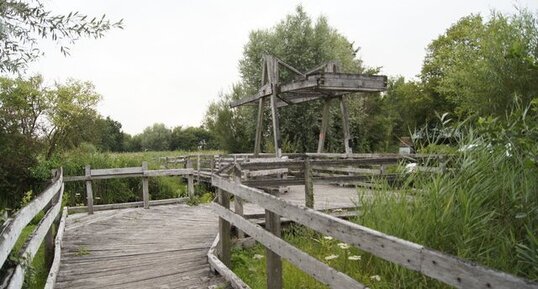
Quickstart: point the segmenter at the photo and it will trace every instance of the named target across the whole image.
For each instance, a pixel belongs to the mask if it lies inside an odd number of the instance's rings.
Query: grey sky
[[[288,0],[268,1],[171,1],[51,0],[44,3],[56,12],[80,11],[86,14],[98,16],[104,13],[112,19],[124,19],[126,29],[109,32],[102,40],[82,40],[72,47],[70,57],[64,57],[57,46],[47,42],[42,43],[46,56],[30,66],[29,73],[41,73],[49,83],[70,78],[92,81],[103,98],[98,108],[99,112],[121,122],[125,131],[132,134],[139,133],[147,126],[160,121],[168,126],[196,126],[201,124],[207,106],[222,91],[228,91],[233,83],[239,80],[237,64],[250,31],[272,27],[300,3],[313,18],[323,15],[327,17],[330,25],[361,47],[360,56],[368,66],[382,66],[382,74],[412,77],[419,73],[427,44],[443,32],[461,17],[474,13],[489,16],[491,8],[503,12],[514,12],[517,5],[538,11],[538,1],[482,0],[429,1],[425,0],[403,1],[292,1]]]

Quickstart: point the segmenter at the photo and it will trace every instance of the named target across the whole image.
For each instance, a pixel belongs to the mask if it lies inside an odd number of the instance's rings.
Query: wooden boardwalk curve
[[[153,207],[148,210],[138,208],[102,211],[89,215],[85,213],[70,215],[67,219],[61,258],[61,264],[55,288],[118,288],[186,288],[190,289],[207,288],[222,283],[222,279],[213,275],[207,262],[206,254],[218,231],[217,219],[208,206],[167,205]]]

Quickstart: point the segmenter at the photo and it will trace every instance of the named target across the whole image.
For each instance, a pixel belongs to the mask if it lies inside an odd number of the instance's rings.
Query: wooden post
[[[304,162],[305,184],[305,206],[309,208],[314,208],[314,197],[313,176],[311,163],[309,158],[306,158]]]
[[[234,212],[240,216],[244,216],[244,210],[243,205],[244,201],[238,196],[234,196]],[[234,169],[234,181],[239,184],[241,183],[241,172],[236,166]],[[240,239],[244,238],[245,236],[244,232],[238,229],[237,227],[237,237]]]
[[[147,209],[149,209],[149,181],[148,177],[144,177],[142,178],[143,198],[144,208]],[[142,164],[142,172],[144,173],[148,168],[148,164],[145,160]]]
[[[347,107],[344,96],[341,96],[339,99],[343,125],[344,141],[345,153],[348,154],[352,154],[351,141],[350,129],[349,122],[349,117],[347,109]]]
[[[192,197],[194,196],[194,178],[192,173],[190,174],[188,174],[187,178],[188,184],[188,188],[187,186],[189,196]],[[191,169],[193,168],[192,161],[189,156],[188,158],[187,156],[186,163],[186,168],[190,168]]]
[[[219,247],[219,258],[227,267],[231,268],[231,224],[223,218],[219,218],[219,240],[220,238]],[[230,198],[229,193],[219,188],[217,190],[218,200],[220,205],[229,210],[230,204]]]
[[[276,105],[277,101],[279,76],[278,61],[277,59],[271,56],[266,55],[264,58],[267,71],[268,80],[272,87],[272,93],[270,99],[273,129],[274,144],[276,157],[282,157],[281,138],[279,126],[279,117],[278,110]]]
[[[86,165],[85,169],[86,183],[87,204],[88,210],[88,214],[92,214],[94,213],[93,204],[93,194],[91,176],[91,169],[90,165]]]
[[[255,140],[254,157],[258,157],[261,152],[261,144],[263,119],[264,100],[265,99],[261,98],[258,103],[258,112],[256,130]]]
[[[51,225],[46,234],[43,242],[44,244],[44,256],[46,267],[50,267],[54,259],[55,240],[54,235],[55,230],[54,229],[54,225]],[[46,212],[51,208],[55,206],[59,200],[61,193],[63,190],[63,184],[59,191],[55,194],[49,203],[44,207],[43,211]],[[53,180],[57,173],[62,173],[61,171],[53,170]],[[59,220],[58,216],[55,220]],[[55,221],[57,226],[58,221]]]
[[[200,182],[200,177],[201,163],[200,154],[198,154],[197,157],[197,183],[199,186]]]
[[[279,255],[267,248],[266,249],[266,261],[267,283],[267,289],[282,289],[282,263],[281,258]],[[265,210],[265,223],[266,230],[272,233],[277,237],[281,237],[281,227],[280,216],[268,210]],[[278,195],[278,193],[275,194]]]
[[[327,99],[324,101],[322,115],[322,120],[319,137],[317,153],[323,153],[324,149],[325,142],[329,119],[330,105],[330,99]]]

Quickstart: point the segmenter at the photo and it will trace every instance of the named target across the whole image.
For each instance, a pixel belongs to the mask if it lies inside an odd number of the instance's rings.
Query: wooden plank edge
[[[136,201],[138,202],[121,203],[113,204],[93,205],[94,211],[99,211],[119,209],[132,208],[143,207],[144,205],[143,201]],[[182,197],[184,198],[180,198],[157,200],[150,200],[149,202],[150,206],[155,206],[177,204],[181,204],[186,203],[188,199],[187,197]],[[88,206],[78,206],[76,207],[68,207],[69,214],[79,213],[83,213],[88,211]]]
[[[231,286],[235,289],[250,289],[250,287],[234,273],[234,272],[218,259],[217,254],[219,239],[218,233],[207,254],[208,262],[210,264],[211,268],[218,272],[225,280],[229,282]]]
[[[44,289],[53,289],[55,284],[58,273],[60,268],[61,254],[63,235],[65,230],[66,220],[68,213],[68,208],[64,207],[60,222],[57,231],[55,241],[54,257],[53,262],[50,269]]]

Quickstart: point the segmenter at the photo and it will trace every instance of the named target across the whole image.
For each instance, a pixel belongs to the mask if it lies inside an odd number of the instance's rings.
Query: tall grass
[[[38,166],[34,170],[34,175],[38,178],[45,180],[50,178],[50,170],[54,168],[63,167],[65,176],[77,176],[84,175],[84,169],[87,164],[95,169],[133,167],[140,167],[143,161],[147,161],[149,169],[162,169],[164,164],[159,161],[159,157],[166,157],[200,153],[205,154],[213,154],[219,152],[211,151],[192,152],[174,151],[123,153],[113,153],[99,152],[90,146],[81,146],[80,148],[56,156],[49,160],[41,160]],[[94,204],[104,204],[140,201],[142,197],[142,178],[119,178],[93,181]],[[186,187],[181,178],[173,177],[157,177],[149,178],[149,189],[151,199],[165,199],[186,196]],[[85,205],[85,182],[69,182],[65,184],[64,203],[69,206]]]

